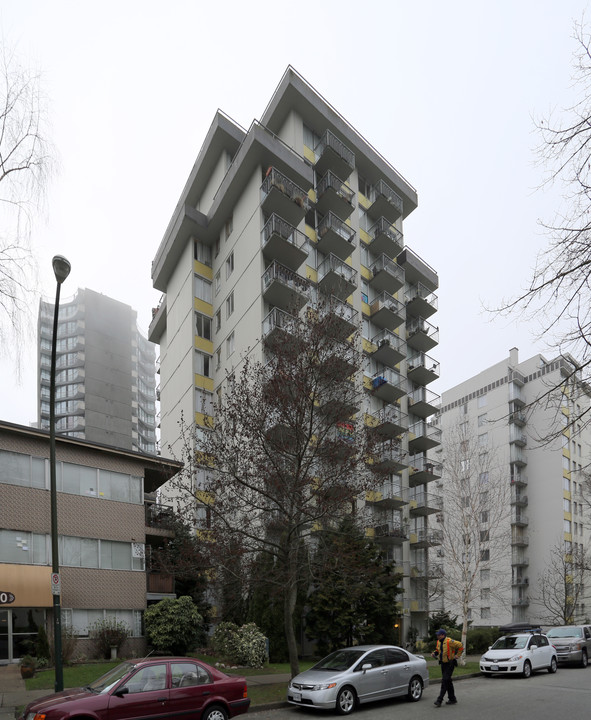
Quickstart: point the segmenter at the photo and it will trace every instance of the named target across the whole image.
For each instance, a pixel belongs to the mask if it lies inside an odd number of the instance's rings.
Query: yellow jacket
[[[442,662],[450,662],[463,653],[463,646],[461,642],[446,637],[442,641],[443,645]],[[441,650],[441,641],[437,640],[436,649],[437,656],[439,657]]]

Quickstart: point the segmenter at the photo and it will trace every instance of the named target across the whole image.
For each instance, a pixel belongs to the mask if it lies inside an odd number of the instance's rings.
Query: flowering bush
[[[192,599],[186,595],[176,599],[168,598],[148,607],[144,615],[146,631],[149,640],[158,652],[170,652],[177,655],[184,655],[195,647],[203,626],[203,619]]]
[[[267,654],[265,637],[254,623],[249,623],[240,627],[230,622],[223,622],[217,626],[212,639],[214,651],[235,664],[256,668],[263,667]]]

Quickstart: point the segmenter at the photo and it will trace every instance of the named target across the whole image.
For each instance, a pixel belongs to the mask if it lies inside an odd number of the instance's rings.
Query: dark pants
[[[448,696],[448,700],[452,701],[456,699],[452,676],[455,666],[454,660],[449,662],[442,662],[441,665],[442,675],[441,686],[438,698],[439,701],[443,701],[446,691]]]

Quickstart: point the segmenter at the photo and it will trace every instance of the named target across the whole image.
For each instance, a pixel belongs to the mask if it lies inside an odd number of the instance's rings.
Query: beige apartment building
[[[494,626],[514,622],[528,622],[547,626],[552,624],[548,601],[544,601],[541,583],[553,564],[575,552],[584,552],[589,546],[589,495],[584,489],[585,470],[591,459],[591,430],[585,420],[571,422],[589,408],[591,389],[578,379],[576,362],[567,356],[548,360],[540,354],[520,362],[517,349],[513,347],[508,357],[442,394],[442,406],[438,417],[443,443],[432,455],[439,460],[453,456],[458,428],[463,428],[466,437],[491,458],[490,471],[483,474],[480,490],[487,491],[486,483],[506,482],[506,509],[497,528],[488,527],[485,516],[479,531],[503,537],[503,547],[481,565],[468,616],[474,625]],[[588,622],[591,614],[591,584],[574,598],[574,622]],[[443,522],[447,522],[446,509],[449,504],[446,487],[451,485],[444,469],[440,487],[444,499]],[[457,615],[461,609],[450,604],[443,584],[445,609]],[[437,561],[449,572],[449,562],[441,549]],[[552,442],[542,442],[550,433],[557,436]],[[562,385],[564,393],[549,392]],[[560,577],[554,571],[551,575],[560,585]],[[486,543],[479,548],[486,553]]]
[[[180,463],[127,450],[113,448],[77,439],[57,436],[56,441],[56,466],[59,552],[61,587],[62,624],[72,629],[78,638],[78,652],[92,657],[88,636],[89,626],[95,621],[112,616],[127,624],[132,634],[125,652],[131,656],[144,654],[146,644],[143,632],[143,613],[149,601],[175,595],[172,577],[146,571],[146,558],[150,547],[173,535],[158,519],[161,508],[155,503],[155,491],[180,469]],[[0,664],[15,662],[30,651],[29,642],[34,643],[42,625],[51,635],[53,624],[50,489],[49,432],[0,421]]]
[[[409,182],[303,78],[289,66],[261,117],[246,130],[221,111],[217,111],[152,264],[153,286],[164,293],[150,325],[149,338],[160,346],[161,446],[177,445],[180,415],[202,425],[227,374],[238,368],[246,351],[262,362],[268,359],[267,341],[293,311],[321,299],[353,330],[360,329],[366,364],[355,414],[363,413],[383,434],[382,462],[390,469],[390,480],[377,492],[363,499],[370,515],[367,530],[404,574],[404,597],[401,613],[404,634],[412,626],[425,633],[428,609],[428,548],[438,544],[441,534],[429,526],[429,517],[440,509],[440,499],[431,492],[432,482],[440,475],[437,461],[427,461],[426,450],[438,446],[440,430],[429,422],[441,400],[427,385],[439,377],[439,363],[429,354],[437,347],[439,331],[433,318],[437,310],[438,274],[404,235],[404,221],[418,206],[417,192]],[[198,486],[206,482],[204,468]]]

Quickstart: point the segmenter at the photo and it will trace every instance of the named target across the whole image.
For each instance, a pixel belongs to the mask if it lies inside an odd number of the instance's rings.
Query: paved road
[[[527,679],[516,677],[471,678],[455,682],[458,705],[436,708],[433,704],[439,689],[439,682],[432,683],[419,703],[410,703],[402,698],[361,706],[354,715],[356,720],[423,720],[440,716],[438,720],[480,720],[571,720],[591,717],[591,667],[587,669],[560,668],[554,676],[542,671]],[[256,720],[322,720],[336,715],[290,706],[286,708],[256,712]]]

